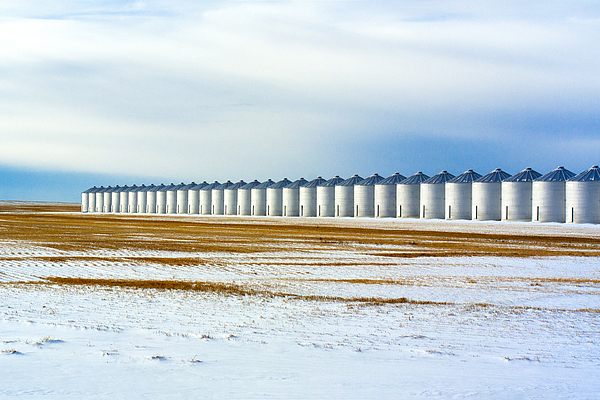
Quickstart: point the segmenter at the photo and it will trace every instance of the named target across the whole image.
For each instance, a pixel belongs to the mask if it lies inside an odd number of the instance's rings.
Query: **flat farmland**
[[[600,370],[600,227],[589,225],[362,219],[80,214],[77,205],[0,202],[0,335],[0,364],[9,373],[0,378],[0,397],[17,394],[61,398],[88,395],[127,397],[191,397],[199,390],[213,398],[362,398],[443,397],[546,398],[551,395],[572,398],[593,398],[600,390],[596,377]],[[177,391],[168,390],[170,381],[177,381]],[[110,376],[115,385],[101,385]]]

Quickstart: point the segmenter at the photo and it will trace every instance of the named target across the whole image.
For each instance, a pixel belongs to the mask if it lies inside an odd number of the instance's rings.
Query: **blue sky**
[[[142,183],[300,178],[401,173],[407,176],[419,170],[431,175],[445,169],[457,175],[470,167],[483,174],[499,166],[511,174],[529,166],[544,173],[562,164],[576,173],[600,162],[600,7],[596,2],[488,1],[176,1],[5,1],[0,4],[0,199],[78,201],[80,192],[90,186]]]

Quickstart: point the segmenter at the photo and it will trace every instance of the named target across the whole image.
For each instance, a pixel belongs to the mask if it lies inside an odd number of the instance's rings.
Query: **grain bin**
[[[256,216],[265,216],[266,214],[267,199],[266,197],[267,193],[266,192],[268,188],[275,184],[270,178],[268,180],[255,187],[251,189],[251,215]]]
[[[375,185],[374,195],[375,213],[375,217],[386,218],[396,218],[396,185],[407,178],[397,172]]]
[[[283,201],[283,216],[288,217],[299,217],[299,212],[300,207],[299,192],[300,188],[305,186],[309,184],[309,182],[303,178],[300,178],[292,183],[288,186],[283,189],[282,197]]]
[[[429,179],[429,176],[420,171],[415,174],[405,179],[396,186],[396,195],[397,217],[400,218],[419,218],[421,213],[420,208],[420,188],[421,183]]]
[[[161,184],[157,186],[153,186],[152,188],[147,191],[147,213],[149,213],[153,214],[158,213],[158,205],[157,201],[158,193],[165,185],[161,183]]]
[[[137,213],[137,194],[139,187],[134,184],[135,185],[133,185],[127,189],[127,213]]]
[[[535,222],[566,222],[566,181],[576,175],[562,166],[550,172],[535,179],[532,185],[532,220]]]
[[[118,185],[117,184],[111,192],[111,203],[110,212],[112,213],[116,213],[120,212],[120,192],[121,192],[123,188]]]
[[[175,212],[178,214],[188,214],[189,208],[189,203],[188,192],[189,188],[196,186],[196,182],[193,182],[186,184],[182,182],[178,185],[176,185],[175,190]]]
[[[475,179],[482,178],[480,174],[470,169],[448,181],[445,185],[445,218],[449,220],[459,220],[461,219],[472,220],[472,184]]]
[[[93,213],[96,212],[96,193],[102,189],[94,186],[88,193],[88,211]]]
[[[251,209],[252,211],[251,202],[251,191],[262,183],[257,180],[253,180],[255,181],[250,182],[238,189],[238,208],[237,215],[251,215]]]
[[[320,176],[315,179],[310,181],[307,185],[304,186],[299,189],[299,216],[304,217],[313,217],[317,216],[318,186],[326,181]]]
[[[82,194],[81,212],[84,213],[90,212],[90,193],[92,193],[97,189],[96,186],[94,186],[82,192],[81,196]]]
[[[109,186],[103,190],[103,201],[102,212],[104,213],[108,213],[111,211],[112,197],[112,192],[113,192],[115,188]]]
[[[137,213],[146,213],[147,211],[147,192],[149,189],[149,187],[143,184],[142,185],[138,187],[137,196]]]
[[[188,214],[199,214],[200,206],[199,191],[209,184],[206,181],[191,187],[188,190]]]
[[[119,194],[119,213],[127,213],[128,205],[128,196],[129,186],[125,185],[120,189]]]
[[[242,180],[240,180],[232,185],[225,189],[224,190],[224,215],[237,215],[238,207],[238,190],[242,187],[248,184]]]
[[[522,171],[510,177],[503,180],[501,185],[502,197],[501,205],[502,213],[502,220],[511,221],[532,221],[532,184],[535,179],[542,175],[528,167]]]
[[[364,180],[363,178],[356,174],[355,175],[341,182],[335,186],[335,217],[354,217],[354,186],[358,183]]]
[[[267,205],[266,216],[283,216],[283,189],[287,187],[293,183],[286,178],[285,178],[267,188]]]
[[[215,187],[212,189],[211,198],[212,207],[211,214],[216,215],[224,215],[224,190],[234,185],[229,179],[228,181]]]
[[[156,203],[157,214],[166,214],[167,212],[167,191],[171,188],[175,186],[172,182],[170,185],[163,185],[161,184],[160,188],[157,190]]]
[[[441,219],[445,218],[445,184],[455,176],[444,170],[421,183],[420,194],[420,200],[421,218],[426,219]]]
[[[509,174],[498,168],[473,182],[472,219],[480,221],[500,221],[502,212],[501,208],[502,188],[502,181],[510,177]]]
[[[374,217],[375,213],[374,194],[376,184],[386,179],[376,173],[354,185],[354,217]]]
[[[317,207],[316,214],[319,217],[335,217],[335,186],[346,180],[337,175],[336,176],[326,181],[322,180],[322,182],[317,184],[316,191],[316,203]]]
[[[104,196],[103,194],[106,189],[103,185],[101,187],[97,189],[94,195],[95,195],[95,204],[94,211],[98,213],[104,212],[103,211],[103,204]]]
[[[183,182],[177,185],[172,183],[167,187],[166,192],[166,214],[177,214],[177,190],[181,187],[186,186]]]
[[[596,224],[600,223],[600,170],[598,166],[594,166],[569,179],[566,183],[566,202],[567,222],[572,223],[591,223]]]
[[[199,190],[199,200],[200,198],[199,207],[199,211],[201,215],[210,215],[212,211],[212,189],[213,189],[221,185],[217,180]]]

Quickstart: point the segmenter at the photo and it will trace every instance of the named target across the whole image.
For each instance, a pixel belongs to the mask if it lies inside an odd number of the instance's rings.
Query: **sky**
[[[430,176],[444,169],[456,175],[471,168],[483,175],[497,167],[513,174],[529,166],[544,174],[560,165],[577,173],[600,162],[600,4],[592,1],[358,1],[187,1],[3,0],[0,4],[0,200],[79,201],[81,192],[94,185],[282,179],[361,175],[426,172]]]

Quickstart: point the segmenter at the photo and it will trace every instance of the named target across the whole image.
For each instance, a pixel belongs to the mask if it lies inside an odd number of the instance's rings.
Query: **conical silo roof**
[[[535,179],[535,181],[547,181],[545,182],[554,181],[567,181],[576,174],[568,170],[561,166],[552,171]]]
[[[160,185],[155,186],[147,191],[152,192],[164,191],[165,186],[162,182]]]
[[[499,168],[496,168],[496,169],[489,173],[481,177],[474,182],[478,182],[490,183],[494,182],[501,182],[506,179],[510,177],[511,175],[503,171]]]
[[[425,174],[420,171],[418,171],[418,172],[407,178],[401,182],[399,183],[408,185],[411,184],[419,184],[431,178],[429,176]]]
[[[295,181],[286,188],[294,189],[297,188],[304,187],[309,184],[309,182],[303,178],[301,178]]]
[[[169,191],[173,191],[176,186],[174,183],[171,183],[171,184],[164,186],[166,185],[161,185],[161,186],[158,191],[164,192]]]
[[[271,188],[276,189],[281,188],[285,188],[292,184],[292,181],[291,181],[286,178],[285,178],[281,180],[272,185]]]
[[[229,190],[236,190],[241,188],[248,184],[242,180],[241,180],[226,188]]]
[[[364,180],[364,179],[357,174],[356,174],[351,177],[336,185],[337,186],[354,186],[360,182]]]
[[[277,182],[271,181],[273,180],[269,179],[268,180],[260,184],[255,187],[257,189],[265,189],[270,187],[274,185]]]
[[[95,192],[98,188],[95,186],[92,187],[82,192],[83,193],[95,193]]]
[[[255,179],[254,181],[248,183],[239,189],[245,190],[249,190],[257,187],[261,185],[261,182]]]
[[[152,190],[156,187],[155,186],[154,184],[151,184],[147,186],[144,186],[144,190],[142,190],[148,192],[150,191],[154,191]]]
[[[482,175],[476,172],[471,169],[468,169],[468,170],[461,174],[455,177],[448,181],[448,183],[470,183],[482,177]]]
[[[108,192],[111,188],[111,186],[105,187],[101,186],[101,188],[95,193],[103,193]]]
[[[392,175],[379,182],[378,185],[393,185],[398,184],[407,178],[397,172]]]
[[[141,184],[143,185],[138,186],[137,191],[140,192],[145,192],[149,189],[148,188],[145,184]]]
[[[537,178],[541,176],[542,175],[538,172],[528,167],[529,168],[526,168],[522,171],[503,180],[503,182],[531,182]]]
[[[187,190],[200,190],[209,185],[206,181],[202,181],[204,182],[197,184],[189,189]]]
[[[188,190],[198,185],[194,182],[192,182],[188,184],[186,184],[182,182],[181,184],[177,185],[176,190]]]
[[[445,183],[449,181],[455,177],[455,176],[445,170],[442,170],[441,172],[435,175],[423,182],[421,183],[428,184],[440,184]]]
[[[134,184],[131,186],[126,190],[124,191],[129,192],[137,192],[139,188],[139,187]]]
[[[216,189],[222,185],[217,181],[214,182],[205,186],[201,189],[200,190],[206,191]]]
[[[229,180],[225,182],[214,188],[213,189],[221,190],[228,189],[235,184]]]
[[[315,186],[317,186],[330,187],[338,185],[346,179],[339,177],[337,174],[336,176],[326,181],[324,180],[319,184]],[[313,181],[311,181],[311,185]]]
[[[586,181],[599,181],[600,179],[600,170],[598,166],[592,166],[591,168],[576,175],[570,178],[569,181],[577,181],[581,182]]]
[[[363,180],[357,183],[356,185],[363,186],[373,186],[373,185],[377,184],[385,179],[386,178],[382,177],[376,173],[374,173],[374,174]]]

